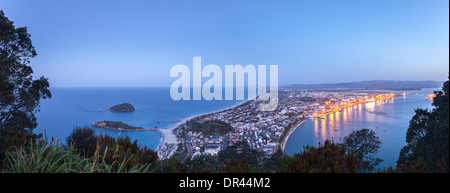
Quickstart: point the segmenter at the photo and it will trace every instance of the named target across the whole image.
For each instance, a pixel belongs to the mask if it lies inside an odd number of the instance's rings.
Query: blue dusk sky
[[[224,1],[167,1],[116,1],[0,0],[0,7],[8,18],[15,22],[16,27],[27,26],[38,55],[32,61],[35,77],[42,76],[49,78],[51,86],[62,87],[83,86],[168,86],[176,79],[168,77],[171,67],[177,64],[184,64],[192,68],[192,56],[202,56],[202,66],[209,64],[223,65],[279,65],[279,85],[299,83],[326,83],[371,80],[446,80],[449,72],[449,0],[352,0],[264,1],[260,0]]]

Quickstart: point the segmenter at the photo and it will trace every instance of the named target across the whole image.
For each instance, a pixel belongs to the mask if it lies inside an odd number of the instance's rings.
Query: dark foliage
[[[131,168],[136,165],[147,164],[151,164],[150,168],[156,167],[158,161],[158,157],[157,152],[152,150],[145,147],[141,148],[137,143],[136,139],[133,143],[128,136],[124,137],[120,137],[116,139],[107,135],[101,135],[95,141],[91,141],[85,154],[86,157],[93,158],[95,157],[95,153],[98,147],[98,159],[104,163],[112,165],[113,169],[120,163],[125,159],[129,160],[127,164],[127,169]],[[84,139],[80,141],[88,141],[90,140]]]
[[[118,137],[117,141],[113,138],[109,136],[105,135],[104,137],[100,137],[100,143],[102,148],[100,148],[100,152],[104,152],[108,147],[108,151],[106,151],[106,155],[102,158],[105,159],[107,163],[111,164],[115,161],[120,162],[125,158],[130,159],[129,165],[130,169],[134,164],[144,164],[151,163],[155,164],[158,159],[157,153],[150,150],[146,148],[141,149],[138,145],[136,140],[132,143],[129,137]],[[145,161],[141,159],[141,158],[148,159]]]
[[[430,173],[434,172],[441,173],[445,173],[447,169],[447,164],[444,159],[437,161],[435,166],[436,170],[435,171],[431,171],[427,164],[425,163],[424,159],[420,157],[416,162],[407,161],[403,164],[394,168],[390,167],[384,170],[380,170],[377,172],[382,173]]]
[[[95,130],[91,128],[85,126],[83,127],[76,126],[73,130],[72,132],[66,139],[67,144],[73,144],[75,148],[79,150],[81,154],[82,155],[86,155],[85,154],[88,150],[90,145],[92,144],[96,144],[98,136],[96,135],[95,134]]]
[[[326,140],[323,146],[322,145],[318,148],[310,147],[305,147],[305,150],[301,153],[296,154],[293,156],[285,156],[282,162],[280,167],[279,172],[286,173],[353,173],[358,171],[358,158],[354,155],[346,153],[346,149],[330,141]]]
[[[263,163],[263,167],[261,168],[267,172],[276,172],[281,166],[281,162],[285,156],[285,154],[280,150],[279,150],[273,154],[270,158],[266,158]]]
[[[9,20],[5,15],[2,9],[0,12],[0,166],[7,149],[37,137],[32,131],[37,125],[35,114],[39,109],[40,98],[46,99],[51,97],[48,80],[44,77],[34,80],[32,76],[33,70],[29,65],[31,59],[37,55],[31,40],[26,27],[20,27],[16,28],[13,21]]]
[[[1,169],[3,165],[3,161],[8,151],[9,150],[14,147],[22,147],[28,144],[29,143],[34,141],[41,137],[40,135],[25,133],[10,135],[3,135],[1,129],[0,131],[0,167]]]
[[[210,120],[202,123],[193,123],[188,127],[186,129],[187,131],[200,132],[207,136],[211,135],[215,136],[224,135],[233,130],[233,127],[229,124],[223,121],[217,120]]]
[[[436,96],[433,100],[432,105],[435,107],[430,111],[426,109],[416,109],[415,114],[410,121],[410,124],[407,133],[406,139],[407,145],[402,148],[397,163],[398,167],[404,167],[407,162],[416,162],[420,159],[423,159],[423,161],[432,172],[437,172],[443,168],[436,167],[440,164],[435,163],[446,163],[446,166],[439,166],[447,168],[444,171],[449,172],[449,91],[449,81],[447,80],[443,85],[442,90],[434,92]]]
[[[246,141],[241,141],[243,142],[238,142],[233,145],[228,147],[224,150],[223,150],[218,153],[218,157],[220,162],[223,163],[229,162],[233,160],[242,160],[246,158],[248,163],[253,166],[255,167],[259,167],[263,162],[264,156],[264,154],[254,149],[251,149],[249,145],[248,145]]]
[[[216,156],[208,154],[202,154],[186,160],[185,163],[189,170],[190,171],[194,173],[205,173],[218,172],[218,171],[221,166],[221,165],[219,161],[218,156]]]
[[[348,136],[344,137],[344,144],[347,149],[347,151],[355,153],[358,159],[359,167],[360,172],[370,172],[374,171],[376,166],[383,161],[379,158],[375,158],[373,155],[377,153],[382,143],[381,142],[374,131],[367,129],[361,129],[363,130],[354,131]]]
[[[4,12],[0,9],[0,129],[3,135],[18,133],[30,133],[37,125],[35,114],[39,108],[39,103],[41,98],[45,99],[52,97],[49,88],[49,81],[43,77],[34,81],[32,76],[33,70],[29,65],[30,59],[36,56],[36,52],[33,46],[26,27],[15,28],[12,21],[5,17]]]
[[[224,167],[219,171],[222,173],[251,173],[260,172],[252,166],[249,162],[249,160],[247,156],[243,158],[238,160],[236,159],[232,159],[229,161],[225,161]]]
[[[173,157],[171,157],[171,158],[159,161],[158,164],[151,172],[158,173],[187,173],[189,169],[185,164],[181,162],[177,159]]]

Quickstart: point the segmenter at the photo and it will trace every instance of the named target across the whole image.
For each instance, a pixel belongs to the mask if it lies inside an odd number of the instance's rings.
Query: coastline
[[[289,133],[287,135],[284,139],[283,143],[281,145],[281,149],[284,153],[285,151],[285,150],[287,142],[294,131],[302,124],[307,120],[309,119],[304,119],[306,120],[302,120],[300,123],[296,124],[294,129],[290,129]],[[340,110],[341,112],[342,110],[350,108],[351,107],[346,107]],[[322,117],[327,116],[330,114],[325,114],[327,115],[319,116]],[[399,96],[396,96],[391,99],[394,99]],[[367,104],[368,102],[364,103],[361,104]]]
[[[280,143],[281,147],[281,149],[284,153],[285,151],[285,149],[287,142],[289,139],[291,135],[300,125],[304,123],[307,119],[305,119],[303,120],[298,123],[292,128],[290,130],[286,136],[285,135],[284,139],[282,143]]]
[[[178,137],[174,132],[176,129],[184,125],[188,121],[194,119],[198,117],[204,116],[209,114],[216,113],[232,109],[244,104],[247,102],[251,101],[252,99],[248,100],[243,100],[243,101],[233,105],[229,107],[225,107],[225,108],[210,112],[198,114],[185,118],[166,128],[156,128],[155,130],[161,133],[162,135],[162,139],[161,137],[160,143],[156,149],[156,151],[158,151],[158,156],[161,156],[158,150],[166,144],[175,144],[176,148],[172,150],[169,154],[169,157],[171,157],[178,147],[178,144],[181,143]]]
[[[255,99],[249,99],[238,103],[232,106],[228,107],[218,110],[210,112],[204,113],[199,114],[187,117],[170,126],[167,128],[156,128],[156,131],[159,131],[162,135],[161,141],[156,150],[158,151],[159,149],[166,144],[175,144],[175,148],[169,153],[169,157],[171,157],[176,150],[177,150],[178,146],[181,142],[178,137],[174,132],[174,130],[184,125],[187,121],[203,116],[210,114],[217,113],[235,108],[248,102]],[[308,119],[304,119],[296,124],[294,127],[292,127],[283,139],[283,140],[279,142],[280,147],[283,152],[285,151],[286,146],[287,142],[292,134],[296,129]],[[348,108],[350,107],[346,107],[344,109]],[[159,151],[158,153],[160,156]],[[397,97],[392,97],[395,98]]]
[[[154,131],[158,130],[157,128],[145,129],[146,128],[134,129],[122,129],[110,127],[105,127],[90,125],[93,127],[106,129],[120,131]]]

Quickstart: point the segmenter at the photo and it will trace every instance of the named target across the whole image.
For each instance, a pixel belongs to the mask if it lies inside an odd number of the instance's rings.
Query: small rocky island
[[[100,122],[95,122],[91,123],[91,126],[95,127],[99,127],[109,129],[117,130],[136,131],[155,130],[153,129],[146,129],[141,127],[131,126],[119,121],[98,121]]]
[[[115,112],[131,112],[135,111],[135,110],[134,106],[129,103],[123,103],[121,104],[115,105],[109,108],[111,109],[108,110]]]

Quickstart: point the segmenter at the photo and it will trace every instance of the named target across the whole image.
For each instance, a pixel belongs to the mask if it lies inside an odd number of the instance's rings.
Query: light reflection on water
[[[376,156],[384,160],[378,167],[390,166],[394,166],[399,154],[400,149],[405,145],[406,132],[409,125],[409,121],[414,114],[414,108],[431,108],[431,101],[424,98],[425,95],[419,94],[415,95],[402,96],[391,99],[382,100],[364,104],[360,104],[353,107],[346,108],[341,111],[330,114],[319,119],[307,120],[294,131],[288,140],[285,151],[290,155],[303,151],[303,146],[310,145],[316,146],[320,143],[327,139],[332,140],[337,143],[342,143],[345,136],[348,136],[351,132],[365,128],[374,130],[382,143],[380,151]]]
[[[339,135],[343,133],[347,133],[349,130],[349,128],[352,128],[351,124],[356,122],[356,119],[363,117],[367,122],[384,122],[386,118],[385,114],[383,112],[385,104],[390,104],[394,103],[394,99],[385,99],[387,100],[382,100],[368,103],[364,104],[360,104],[354,107],[345,108],[341,111],[338,111],[318,119],[314,119],[315,142],[323,141],[326,139],[336,139],[335,137],[342,139]],[[335,142],[343,142],[340,140],[335,140]],[[347,116],[347,114],[351,114],[354,116]],[[370,129],[377,129],[377,125],[376,127]]]

